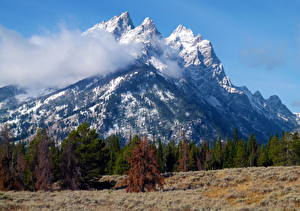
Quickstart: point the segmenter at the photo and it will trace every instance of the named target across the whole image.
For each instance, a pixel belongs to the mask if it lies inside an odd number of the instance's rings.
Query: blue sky
[[[144,18],[148,16],[154,20],[158,29],[164,36],[168,36],[178,25],[182,24],[192,29],[196,34],[200,33],[204,38],[212,41],[216,53],[223,63],[227,74],[235,85],[245,85],[252,91],[260,90],[265,98],[274,94],[279,95],[283,102],[294,112],[300,112],[300,0],[253,0],[249,1],[233,0],[212,0],[208,1],[196,0],[153,0],[149,1],[133,0],[112,0],[108,1],[90,0],[63,0],[0,0],[0,25],[17,32],[26,37],[58,30],[62,24],[69,28],[84,30],[101,21],[106,20],[125,11],[129,11],[135,25],[140,24]]]

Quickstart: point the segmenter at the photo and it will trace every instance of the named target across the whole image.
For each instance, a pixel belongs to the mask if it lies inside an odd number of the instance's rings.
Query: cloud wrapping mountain
[[[62,139],[73,129],[83,122],[87,122],[103,136],[107,136],[115,133],[128,138],[134,134],[145,135],[166,140],[182,140],[181,131],[185,131],[186,137],[197,142],[201,140],[213,140],[219,137],[225,138],[231,135],[233,130],[237,128],[244,137],[255,134],[260,142],[266,141],[270,136],[283,131],[292,131],[299,127],[296,117],[281,101],[279,97],[275,95],[266,99],[258,92],[252,93],[244,86],[240,87],[234,85],[226,74],[223,65],[215,53],[211,42],[192,32],[192,30],[180,25],[166,39],[161,35],[151,19],[147,17],[139,26],[134,26],[127,12],[106,21],[97,24],[83,33],[78,33],[73,40],[74,33],[60,34],[62,38],[49,38],[33,37],[28,41],[17,39],[16,46],[40,46],[50,46],[50,52],[56,52],[61,56],[55,57],[55,61],[62,57],[64,62],[50,62],[58,65],[51,68],[58,72],[56,76],[66,76],[58,70],[68,69],[67,75],[74,73],[75,77],[86,76],[96,73],[93,77],[81,78],[82,80],[46,95],[20,102],[15,99],[21,91],[13,87],[8,87],[0,89],[0,118],[0,125],[7,123],[11,125],[18,139],[27,138],[34,134],[39,127],[49,128],[53,136]],[[42,50],[38,47],[35,53],[42,54]],[[58,46],[57,40],[63,40]],[[111,34],[104,39],[107,33]]]
[[[114,72],[122,67],[126,66],[133,62],[137,55],[140,47],[134,44],[120,45],[111,34],[103,30],[99,31],[97,36],[84,36],[79,30],[73,30],[63,29],[59,32],[42,35],[35,35],[29,38],[25,38],[13,31],[0,26],[0,86],[14,84],[28,88],[32,90],[53,87],[63,87],[84,78],[94,75],[105,75]]]

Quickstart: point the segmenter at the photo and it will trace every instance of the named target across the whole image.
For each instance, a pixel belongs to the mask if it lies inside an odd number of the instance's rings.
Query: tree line
[[[284,133],[280,136],[276,135],[271,137],[267,143],[260,145],[253,134],[245,140],[239,137],[237,130],[235,130],[233,136],[224,141],[220,139],[213,142],[203,141],[199,143],[183,138],[178,142],[173,141],[163,142],[159,139],[149,141],[141,140],[140,136],[135,136],[124,144],[116,134],[105,138],[100,138],[95,129],[90,128],[87,123],[83,123],[74,130],[61,142],[57,142],[51,138],[46,129],[39,129],[34,137],[28,142],[12,142],[13,136],[7,125],[0,130],[0,190],[28,190],[32,191],[43,190],[50,190],[56,185],[61,189],[100,189],[98,181],[100,175],[121,174],[128,174],[128,184],[140,184],[136,186],[128,186],[128,191],[138,191],[146,189],[153,190],[156,183],[160,185],[163,184],[162,179],[158,174],[166,172],[208,170],[228,168],[260,166],[275,166],[300,165],[300,138],[298,133]]]

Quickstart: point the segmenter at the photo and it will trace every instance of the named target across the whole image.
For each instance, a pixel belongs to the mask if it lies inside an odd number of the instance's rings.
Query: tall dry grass
[[[137,193],[126,193],[125,189],[115,190],[89,191],[66,191],[44,192],[0,192],[0,210],[98,210],[195,210],[300,210],[300,167],[260,167],[258,168],[248,168],[230,169],[210,171],[184,172],[174,173],[165,179],[166,184],[163,189],[157,192]],[[106,176],[101,179],[115,181],[118,185],[124,177],[114,176]]]

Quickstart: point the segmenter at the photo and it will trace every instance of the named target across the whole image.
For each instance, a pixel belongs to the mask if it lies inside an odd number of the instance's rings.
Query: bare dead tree
[[[132,151],[132,156],[128,158],[128,160],[130,167],[128,174],[127,183],[127,192],[139,192],[152,191],[156,190],[157,185],[161,187],[163,186],[164,182],[163,178],[160,174],[159,167],[157,163],[155,153],[145,137]]]

